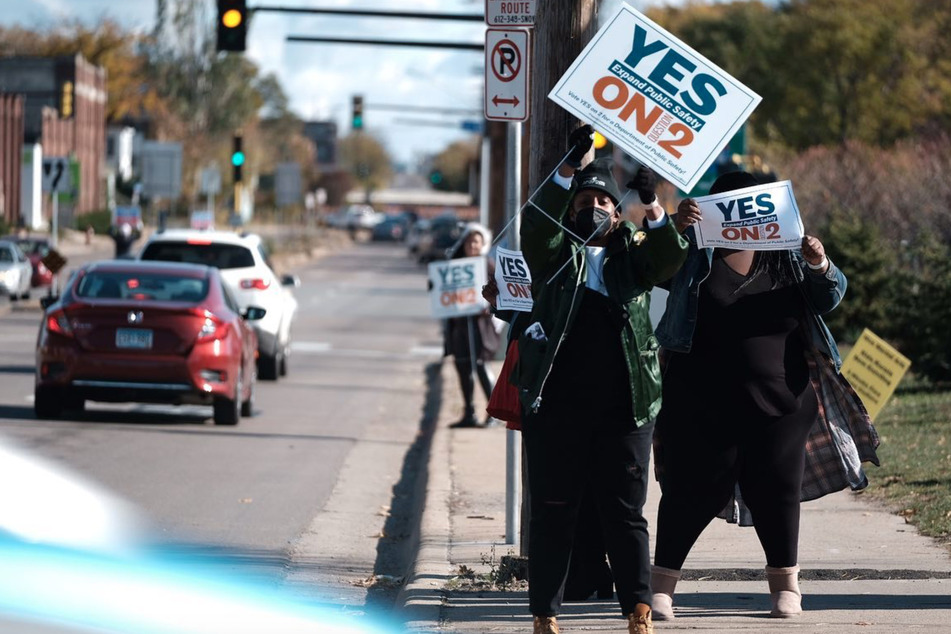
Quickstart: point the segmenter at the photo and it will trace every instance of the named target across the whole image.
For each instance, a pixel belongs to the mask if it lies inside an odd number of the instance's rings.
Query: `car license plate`
[[[116,332],[116,347],[128,349],[151,349],[153,344],[153,331],[148,329],[139,329],[119,328]]]

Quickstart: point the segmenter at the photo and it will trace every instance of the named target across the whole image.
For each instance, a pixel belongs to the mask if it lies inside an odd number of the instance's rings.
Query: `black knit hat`
[[[734,171],[723,174],[716,179],[709,191],[710,195],[756,186],[762,184],[752,175],[743,171]]]
[[[583,169],[575,174],[574,179],[576,187],[576,193],[586,189],[595,189],[600,190],[608,194],[615,205],[619,204],[621,196],[613,174],[613,160],[607,157],[603,157],[594,160]]]

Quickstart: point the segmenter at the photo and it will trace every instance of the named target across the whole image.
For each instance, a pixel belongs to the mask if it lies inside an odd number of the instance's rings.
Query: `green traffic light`
[[[234,166],[240,166],[244,164],[245,160],[245,156],[243,152],[238,151],[232,154],[231,161]]]
[[[355,116],[354,115],[352,124],[354,129],[359,129],[363,127],[363,123],[362,116]]]
[[[430,174],[430,179],[432,184],[438,184],[442,182],[443,178],[442,174],[437,171]]]

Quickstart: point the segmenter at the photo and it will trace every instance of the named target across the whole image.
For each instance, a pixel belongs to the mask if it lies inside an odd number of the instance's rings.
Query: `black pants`
[[[744,501],[751,513],[755,529],[770,567],[785,567],[797,565],[801,490],[807,436],[816,419],[818,404],[814,389],[808,384],[800,399],[800,408],[789,415],[772,417],[734,406],[725,406],[722,393],[718,402],[714,394],[674,394],[665,382],[664,404],[657,421],[656,460],[662,471],[662,490],[656,530],[655,565],[679,570],[702,531],[724,507],[738,484]]]
[[[474,384],[472,363],[469,358],[461,358],[455,357],[454,362],[459,379],[465,405],[465,417],[474,417],[475,413],[474,406]],[[483,360],[479,359],[475,363],[475,372],[487,400],[490,396],[494,386],[494,379]]]
[[[623,614],[633,613],[637,603],[650,604],[650,554],[647,522],[643,515],[647,487],[653,422],[635,429],[629,413],[613,417],[601,416],[586,417],[562,408],[543,406],[544,415],[527,416],[523,426],[531,504],[529,555],[529,587],[530,609],[535,616],[553,616],[558,614],[561,606],[581,499],[589,480],[593,491],[619,600]]]

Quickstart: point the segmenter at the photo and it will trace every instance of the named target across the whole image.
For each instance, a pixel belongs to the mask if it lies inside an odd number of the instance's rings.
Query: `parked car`
[[[37,341],[34,409],[38,418],[58,418],[64,410],[83,410],[87,399],[108,402],[135,402],[213,405],[215,424],[237,425],[240,415],[251,416],[254,406],[256,334],[247,322],[261,319],[266,311],[258,305],[240,309],[215,268],[190,264],[113,260],[86,264],[72,275],[61,297],[41,300],[45,308]]]
[[[345,228],[352,232],[358,230],[363,229],[370,230],[384,219],[384,215],[376,212],[370,205],[362,204],[351,204],[344,211],[344,218],[343,223]]]
[[[32,274],[33,270],[29,260],[16,243],[8,240],[0,240],[0,293],[8,295],[11,300],[26,299],[30,296]]]
[[[275,380],[287,374],[291,345],[291,331],[298,304],[291,290],[299,285],[299,279],[289,274],[279,278],[270,265],[268,256],[260,236],[253,234],[239,234],[221,231],[205,231],[181,229],[153,234],[141,250],[138,259],[197,263],[219,268],[223,280],[242,310],[254,305],[267,307],[267,314],[254,324],[258,339],[258,375],[260,379]]]
[[[454,214],[447,214],[431,219],[428,230],[420,236],[417,252],[418,261],[424,264],[447,257],[447,252],[457,241],[462,236],[463,224]]]
[[[51,286],[54,275],[41,260],[50,252],[51,247],[48,238],[27,236],[28,237],[7,236],[1,239],[11,241],[17,244],[30,261],[32,267],[31,288],[47,287]]]
[[[373,241],[394,241],[398,242],[405,239],[412,223],[410,216],[402,214],[395,214],[391,215],[386,215],[383,220],[373,227],[371,236]]]

